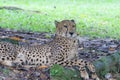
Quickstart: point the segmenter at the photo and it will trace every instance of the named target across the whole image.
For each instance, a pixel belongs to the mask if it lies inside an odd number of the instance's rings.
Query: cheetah
[[[75,67],[73,66],[79,67],[80,74],[81,76],[84,80],[88,80],[90,79],[89,76],[90,76],[95,80],[100,80],[97,75],[95,71],[95,67],[94,66],[91,62],[83,60],[78,58],[78,42],[76,30],[76,24],[74,20],[64,20],[60,22],[56,21],[55,20],[56,31],[55,36],[53,40],[45,44],[39,45],[30,46],[14,45],[10,43],[4,42],[0,42],[0,63],[4,65],[11,66],[11,67],[14,66],[18,65],[25,66],[32,66],[36,67],[41,66],[46,66],[50,67],[54,65],[55,64],[61,65],[67,67]],[[89,75],[85,67],[87,67],[92,74]]]

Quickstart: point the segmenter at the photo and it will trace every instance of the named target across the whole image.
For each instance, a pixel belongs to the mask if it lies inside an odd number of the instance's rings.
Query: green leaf
[[[55,76],[62,76],[60,75],[64,74],[64,68],[61,66],[56,64],[52,67],[51,67],[50,71],[50,75]]]

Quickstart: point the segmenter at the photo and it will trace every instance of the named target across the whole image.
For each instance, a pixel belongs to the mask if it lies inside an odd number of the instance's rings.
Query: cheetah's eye
[[[68,26],[64,25],[65,28],[68,28],[66,27]]]

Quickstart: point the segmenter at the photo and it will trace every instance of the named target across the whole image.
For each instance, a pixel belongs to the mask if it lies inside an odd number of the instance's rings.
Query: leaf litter
[[[79,49],[78,47],[79,54],[79,58],[86,59],[84,60],[94,61],[99,59],[103,56],[108,56],[117,52],[120,52],[119,49],[120,51],[120,40],[112,39],[108,38],[104,39],[98,39],[100,38],[95,39],[91,39],[87,37],[78,37],[79,41]],[[0,28],[0,40],[3,41],[7,40],[8,42],[10,40],[14,41],[12,42],[17,41],[17,44],[22,45],[26,45],[30,46],[35,45],[39,45],[44,44],[52,40],[53,40],[54,34],[46,33],[42,32],[44,33],[32,32],[26,32],[14,30],[4,29]],[[12,70],[8,67],[1,65],[0,66],[0,80],[50,80],[50,69],[48,68],[43,69],[31,68],[28,70],[21,71],[21,70],[12,69]],[[48,37],[49,36],[51,37]]]

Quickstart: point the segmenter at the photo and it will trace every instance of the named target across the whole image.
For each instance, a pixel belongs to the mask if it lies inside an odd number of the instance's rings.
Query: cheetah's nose
[[[70,35],[73,35],[73,32],[69,32]]]

